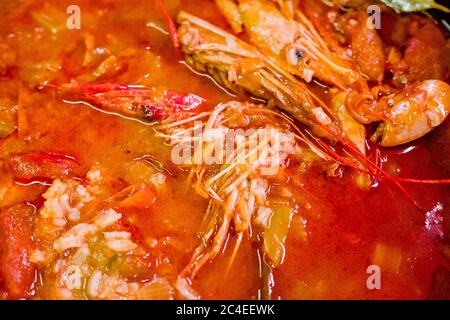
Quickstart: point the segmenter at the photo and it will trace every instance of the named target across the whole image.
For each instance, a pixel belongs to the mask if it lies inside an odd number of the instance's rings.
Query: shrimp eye
[[[299,61],[303,59],[305,56],[305,55],[304,51],[298,48],[296,48],[295,51],[295,53]]]
[[[287,56],[288,61],[293,65],[297,65],[305,56],[305,54],[303,50],[299,48],[293,47],[288,51]]]
[[[148,105],[144,105],[140,108],[142,108],[142,111],[144,115],[147,119],[152,119],[154,115],[154,112],[152,107]]]

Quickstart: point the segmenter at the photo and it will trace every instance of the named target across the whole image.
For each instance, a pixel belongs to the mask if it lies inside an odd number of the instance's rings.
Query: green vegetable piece
[[[269,225],[264,232],[264,252],[266,256],[267,260],[266,261],[270,263],[272,268],[279,266],[283,261],[285,254],[285,249],[284,245],[287,236],[294,211],[291,207],[284,206],[275,207],[272,215],[270,219]]]

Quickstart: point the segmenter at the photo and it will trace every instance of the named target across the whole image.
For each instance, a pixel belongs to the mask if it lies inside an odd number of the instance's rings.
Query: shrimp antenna
[[[183,54],[180,48],[181,48],[178,36],[176,25],[175,23],[168,12],[163,3],[162,0],[156,0],[156,3],[160,12],[161,12],[162,16],[167,27],[170,38],[175,49],[176,54],[179,61],[183,60]]]

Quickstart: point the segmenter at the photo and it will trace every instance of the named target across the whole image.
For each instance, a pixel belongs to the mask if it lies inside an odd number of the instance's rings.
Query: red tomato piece
[[[31,219],[34,212],[32,207],[21,204],[5,210],[0,213],[0,277],[2,280],[4,288],[9,298],[14,299],[26,298],[33,294],[33,287],[35,279],[36,266],[29,261],[29,252],[32,248],[33,244],[32,236]]]

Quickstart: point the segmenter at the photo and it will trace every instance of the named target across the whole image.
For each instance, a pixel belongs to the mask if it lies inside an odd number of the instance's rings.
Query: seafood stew
[[[0,1],[0,299],[450,299],[450,99],[450,40],[448,24],[430,13],[440,10],[445,18],[449,9],[433,1],[431,7],[409,6],[412,1],[294,0],[92,0],[69,1],[44,0]]]

